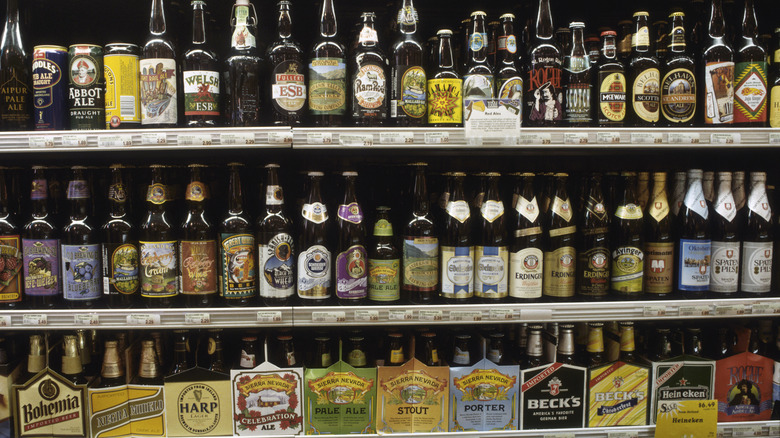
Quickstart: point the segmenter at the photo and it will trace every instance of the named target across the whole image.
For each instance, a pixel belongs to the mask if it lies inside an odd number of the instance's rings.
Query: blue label
[[[711,240],[691,240],[681,239],[679,243],[679,269],[677,282],[679,290],[692,291],[705,291],[709,288],[710,272]]]
[[[62,261],[62,271],[64,275],[63,293],[65,300],[90,300],[99,298],[101,294],[101,257],[100,244],[87,244],[83,245],[61,245]]]

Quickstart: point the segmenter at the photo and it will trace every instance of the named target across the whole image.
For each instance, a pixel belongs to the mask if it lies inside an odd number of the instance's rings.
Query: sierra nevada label
[[[280,370],[276,372],[258,372],[240,373],[234,376],[233,380],[234,416],[234,433],[238,435],[246,435],[255,436],[259,434],[292,435],[300,434],[302,430],[301,393],[302,380],[300,375],[297,371],[287,370]]]
[[[585,427],[586,405],[586,380],[587,370],[584,368],[555,362],[545,366],[523,370],[522,375],[520,418],[521,429],[580,428]]]
[[[450,432],[501,430],[517,430],[517,411],[519,366],[499,366],[487,360],[483,360],[473,367],[459,367],[450,369]]]
[[[343,362],[338,362],[332,366],[326,369],[311,368],[306,370],[306,386],[305,390],[306,400],[306,434],[346,434],[351,433],[368,434],[375,433],[376,373],[376,368],[354,368]]]
[[[377,431],[381,434],[424,432],[446,432],[447,428],[449,367],[427,367],[416,358],[400,366],[378,367]]]
[[[607,365],[589,370],[589,427],[621,426],[647,425],[648,412],[649,378],[649,368],[618,361]]]

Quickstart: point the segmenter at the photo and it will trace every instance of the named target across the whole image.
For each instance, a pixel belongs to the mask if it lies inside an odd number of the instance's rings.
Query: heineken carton
[[[654,425],[657,420],[659,403],[669,401],[700,400],[712,400],[714,396],[715,372],[715,362],[696,356],[685,355],[662,361],[652,363],[653,373],[651,421]]]

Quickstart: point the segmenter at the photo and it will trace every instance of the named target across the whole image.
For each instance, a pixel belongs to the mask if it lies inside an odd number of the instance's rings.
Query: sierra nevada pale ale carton
[[[343,361],[339,361],[326,368],[307,368],[305,376],[305,433],[313,435],[326,434],[374,434],[376,429],[376,367],[354,367]]]

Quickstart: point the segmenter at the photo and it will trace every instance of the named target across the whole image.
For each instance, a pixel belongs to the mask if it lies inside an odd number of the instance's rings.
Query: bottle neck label
[[[517,40],[515,35],[509,35],[507,36],[501,36],[497,38],[497,50],[505,50],[514,55],[517,51]]]
[[[631,42],[632,48],[642,47],[647,49],[650,45],[650,40],[649,29],[647,26],[643,26],[636,31],[632,36]]]
[[[248,26],[249,10],[249,6],[235,6],[235,21],[236,21],[231,40],[231,44],[234,49],[243,50],[257,47],[256,46],[256,38],[250,31]]]
[[[469,47],[471,51],[475,52],[480,51],[484,47],[486,47],[486,42],[488,41],[486,33],[472,33],[469,37]]]
[[[486,200],[482,205],[480,211],[482,216],[487,222],[492,223],[498,218],[503,216],[504,212],[504,205],[502,201]]]
[[[186,189],[185,200],[195,202],[201,202],[205,200],[207,195],[207,189],[204,183],[197,181],[189,183]]]
[[[370,43],[374,46],[378,41],[378,36],[376,30],[368,26],[364,26],[359,35],[359,44],[366,44]]]
[[[447,214],[461,223],[465,223],[470,217],[470,208],[467,202],[463,200],[458,201],[449,201],[446,206],[446,210]]]
[[[89,199],[90,195],[89,186],[87,180],[72,180],[68,182],[67,195],[67,199],[71,200],[80,199]]]
[[[736,205],[731,189],[731,181],[726,181],[721,183],[721,186],[718,191],[718,195],[715,204],[715,212],[729,222],[732,222],[736,216],[737,212]]]
[[[288,233],[278,233],[271,238],[267,244],[261,244],[259,248],[260,262],[258,267],[263,270],[264,274],[260,281],[260,296],[264,298],[288,298],[294,294],[295,283],[293,253],[293,239]]]
[[[567,222],[570,222],[573,216],[573,213],[569,199],[563,200],[556,196],[552,202],[551,211],[555,214],[562,218]]]
[[[363,215],[362,210],[360,206],[357,202],[353,202],[345,206],[344,204],[339,206],[338,213],[338,218],[345,221],[355,224],[360,224],[363,220]]]
[[[760,183],[761,184],[755,184],[752,188],[747,203],[749,209],[764,219],[765,221],[770,222],[772,214],[764,184]]]
[[[664,218],[668,216],[670,209],[667,198],[665,190],[660,192],[662,193],[654,194],[652,202],[648,209],[648,215],[654,219],[655,221],[660,223]]]
[[[304,204],[302,211],[302,216],[303,218],[316,224],[320,224],[325,222],[328,218],[327,208],[324,203],[315,202],[311,204]]]
[[[530,201],[523,197],[524,196],[519,196],[517,200],[516,206],[516,210],[519,214],[527,219],[531,223],[535,223],[539,215],[539,209],[536,197],[533,197]]]
[[[266,188],[266,192],[265,201],[267,206],[276,206],[283,205],[284,201],[283,192],[282,187],[277,185],[267,185]]]
[[[692,182],[684,198],[684,205],[689,209],[704,219],[708,219],[708,206],[703,192],[703,188],[700,179]]]
[[[392,224],[388,220],[384,219],[379,219],[376,223],[374,227],[373,235],[383,237],[393,237],[393,231]]]
[[[168,186],[158,183],[154,183],[148,187],[146,200],[151,203],[157,205],[161,205],[165,203],[168,199]]]
[[[602,200],[597,200],[590,195],[586,204],[586,210],[596,217],[598,221],[604,222],[608,220],[606,209],[604,205]]]
[[[633,203],[629,203],[627,204],[618,206],[615,213],[615,217],[626,220],[639,220],[643,218],[643,214],[641,208],[637,205]]]

